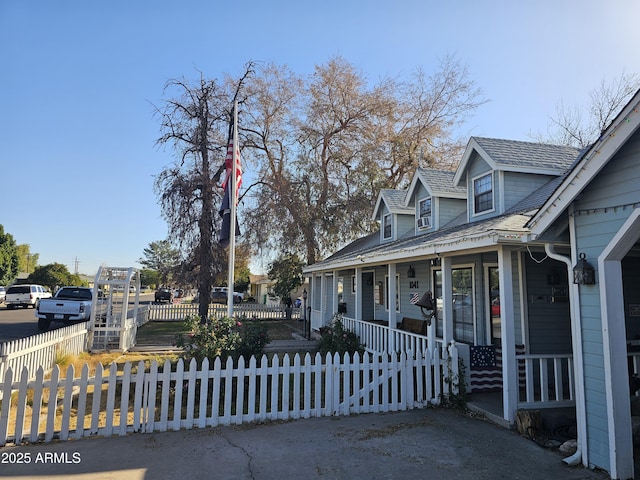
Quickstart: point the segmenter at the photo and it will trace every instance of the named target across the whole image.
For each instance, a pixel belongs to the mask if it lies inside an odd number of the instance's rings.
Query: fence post
[[[458,395],[460,382],[464,382],[467,381],[463,378],[460,378],[459,373],[459,361],[458,350],[455,343],[455,340],[452,340],[448,348],[450,368],[449,377],[451,380],[450,389],[451,387],[450,395]]]

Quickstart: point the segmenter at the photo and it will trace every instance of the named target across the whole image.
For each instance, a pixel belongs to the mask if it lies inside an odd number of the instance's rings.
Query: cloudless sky
[[[19,244],[29,244],[32,253],[39,253],[39,265],[57,262],[85,274],[94,275],[100,265],[135,266],[150,242],[166,238],[167,230],[153,188],[154,176],[174,160],[170,151],[155,147],[161,130],[152,105],[162,105],[164,82],[177,78],[221,78],[227,73],[238,76],[248,61],[284,63],[299,74],[313,73],[314,66],[340,54],[374,82],[382,77],[407,75],[420,66],[429,74],[438,68],[439,60],[450,53],[468,67],[469,76],[490,100],[466,123],[462,134],[531,141],[531,135],[546,130],[560,100],[567,106],[588,104],[589,94],[603,80],[640,72],[640,1],[631,0],[537,0],[529,3],[510,0],[386,0],[328,0],[311,2],[303,0],[153,0],[112,0],[99,2],[83,0],[0,0],[0,222]],[[255,269],[265,267],[258,258]]]

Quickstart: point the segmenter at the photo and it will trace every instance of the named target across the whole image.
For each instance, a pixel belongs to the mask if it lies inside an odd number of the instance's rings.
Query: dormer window
[[[432,224],[431,220],[432,218],[432,201],[431,197],[420,200],[418,204],[419,215],[416,221],[417,227],[419,229],[424,229],[431,228]]]
[[[391,214],[387,214],[383,216],[383,238],[386,239],[390,239],[392,236],[392,223]]]
[[[473,179],[474,210],[474,214],[477,214],[493,210],[494,209],[493,202],[493,177],[491,173]]]

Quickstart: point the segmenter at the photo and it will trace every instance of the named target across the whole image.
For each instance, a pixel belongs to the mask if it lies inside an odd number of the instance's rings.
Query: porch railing
[[[575,406],[575,383],[573,373],[573,356],[569,354],[560,355],[516,354],[516,360],[518,365],[519,389],[518,408],[544,408],[568,406]],[[343,317],[343,324],[345,328],[355,332],[359,337],[368,352],[383,352],[387,351],[404,352],[411,351],[416,352],[428,350],[428,337],[388,327],[384,325]],[[501,388],[501,367],[497,372],[498,388]],[[442,348],[443,340],[438,338],[434,341],[437,347]],[[640,368],[640,351],[634,364]],[[468,360],[469,356],[463,347],[461,355]],[[458,346],[464,347],[463,343]]]
[[[518,408],[536,408],[570,406],[575,405],[575,382],[573,374],[573,358],[572,354],[558,355],[546,355],[520,354],[515,356],[521,373],[524,366],[524,376],[520,373],[520,391]]]
[[[356,333],[368,352],[375,352],[379,353],[384,352],[422,352],[428,349],[428,337],[421,335],[408,332],[387,326],[370,322],[358,320],[347,317],[343,317],[342,321],[345,328]],[[443,345],[442,339],[435,339],[435,346],[441,349]]]

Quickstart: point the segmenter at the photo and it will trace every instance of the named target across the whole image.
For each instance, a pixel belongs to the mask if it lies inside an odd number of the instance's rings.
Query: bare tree
[[[443,168],[452,168],[464,143],[452,137],[456,126],[484,102],[481,93],[469,79],[467,71],[450,56],[443,60],[439,71],[429,77],[420,70],[408,81],[384,79],[372,85],[355,67],[339,56],[318,67],[310,77],[300,77],[285,67],[267,65],[248,85],[249,94],[242,129],[246,150],[252,151],[259,181],[250,196],[255,208],[245,216],[254,245],[266,245],[285,252],[299,252],[309,264],[325,253],[372,229],[370,213],[381,188],[394,188],[407,183],[417,167],[437,165]]]
[[[169,239],[180,246],[191,270],[198,272],[199,314],[202,320],[206,322],[213,280],[217,271],[222,269],[220,258],[225,257],[215,242],[218,232],[217,226],[219,222],[218,207],[222,193],[218,186],[224,164],[231,107],[251,69],[250,64],[242,79],[234,84],[230,81],[225,86],[214,80],[208,80],[201,74],[198,82],[190,83],[185,80],[171,80],[166,84],[165,93],[177,91],[176,96],[165,101],[164,106],[155,110],[160,117],[162,135],[156,142],[160,145],[171,145],[179,158],[174,164],[164,169],[156,178],[155,188],[160,200],[163,214],[169,225]]]
[[[640,87],[640,77],[636,74],[627,74],[623,72],[619,77],[610,82],[603,79],[598,87],[590,92],[590,104],[585,107],[567,107],[561,101],[556,107],[556,116],[551,118],[551,123],[546,134],[539,133],[533,136],[536,140],[544,142],[571,146],[579,148],[586,148],[598,139],[614,118]]]

